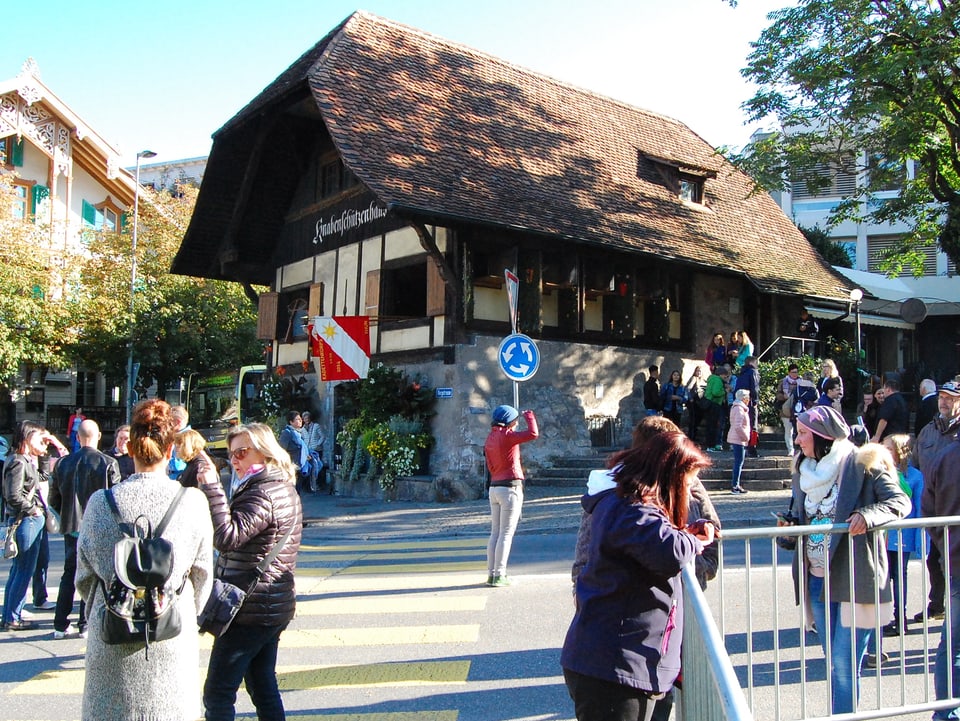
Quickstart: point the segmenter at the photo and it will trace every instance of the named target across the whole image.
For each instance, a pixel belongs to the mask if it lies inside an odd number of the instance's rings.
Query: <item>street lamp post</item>
[[[855,316],[856,336],[855,342],[856,362],[859,376],[859,370],[861,366],[861,336],[860,307],[863,296],[862,290],[858,288],[854,288],[850,293],[850,299],[854,307]]]
[[[135,291],[137,272],[138,207],[140,188],[140,172],[141,160],[155,157],[156,153],[149,150],[144,150],[137,153],[136,158],[134,203],[131,249],[130,315],[131,323],[127,376],[126,421],[129,425],[132,417],[133,397],[135,384],[134,369],[135,309]]]

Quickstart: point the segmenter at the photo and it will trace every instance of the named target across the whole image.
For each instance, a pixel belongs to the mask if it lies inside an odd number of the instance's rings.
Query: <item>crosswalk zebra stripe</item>
[[[322,667],[285,667],[278,675],[278,682],[281,690],[314,690],[323,688],[386,687],[463,683],[467,681],[470,668],[470,660],[399,662]]]
[[[438,596],[415,594],[409,594],[397,597],[389,595],[365,598],[325,598],[297,601],[297,616],[369,614],[414,613],[472,611],[482,611],[485,607],[487,598],[483,596]]]
[[[421,685],[466,683],[471,665],[469,660],[441,661],[404,662],[321,667],[287,666],[277,666],[278,682],[282,691],[311,690],[326,688],[416,686]],[[42,672],[17,686],[9,693],[19,695],[78,695],[83,693],[84,669],[54,669]],[[198,670],[203,679],[206,674],[206,669],[202,668]]]
[[[280,645],[281,651],[285,648],[335,647],[389,645],[409,645],[477,642],[479,635],[479,623],[466,625],[418,625],[391,627],[316,629],[300,629],[288,628],[283,634]]]
[[[455,539],[435,541],[386,541],[371,543],[321,545],[306,544],[300,545],[300,552],[344,552],[367,551],[407,550],[438,548],[486,548],[488,543],[488,537],[474,537],[476,538]]]
[[[298,554],[298,567],[307,566],[315,562],[323,562],[348,561],[357,559],[370,560],[388,560],[407,561],[413,559],[466,557],[485,558],[485,554],[481,553],[479,549],[456,549],[437,548],[428,550],[379,552],[335,553],[315,552],[308,554]]]
[[[378,575],[472,571],[486,570],[486,560],[481,560],[457,562],[405,564],[407,563],[387,564],[375,564],[365,565],[360,563],[349,566],[336,568],[326,567],[298,567],[296,572],[298,576],[315,577],[322,577],[334,575],[355,575],[374,574]]]

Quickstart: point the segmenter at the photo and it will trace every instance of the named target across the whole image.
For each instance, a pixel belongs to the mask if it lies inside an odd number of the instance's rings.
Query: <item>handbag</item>
[[[3,553],[4,558],[9,559],[15,558],[19,552],[18,545],[16,539],[16,532],[22,520],[18,517],[17,519],[10,518],[7,523]]]
[[[750,435],[748,443],[748,447],[752,448],[756,448],[759,444],[759,434],[755,429],[751,429]]]
[[[276,558],[292,534],[293,523],[270,552],[256,567],[254,580],[244,589],[218,578],[214,578],[211,592],[204,606],[197,618],[197,623],[200,633],[208,633],[216,638],[222,636],[228,629],[241,608],[247,596],[253,592],[262,575]]]
[[[45,519],[45,527],[49,535],[50,534],[56,534],[60,533],[61,523],[60,515],[53,509],[48,506],[41,493],[41,503],[44,509]]]

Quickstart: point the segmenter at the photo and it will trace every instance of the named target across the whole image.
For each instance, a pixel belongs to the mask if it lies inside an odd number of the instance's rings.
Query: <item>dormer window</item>
[[[696,177],[680,173],[679,179],[680,189],[680,198],[687,202],[699,204],[703,204],[704,179],[701,177]]]

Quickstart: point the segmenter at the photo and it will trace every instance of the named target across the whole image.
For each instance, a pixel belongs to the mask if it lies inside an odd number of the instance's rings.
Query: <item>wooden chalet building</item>
[[[852,285],[823,261],[774,202],[683,123],[580,89],[475,50],[364,12],[356,12],[321,40],[217,131],[193,219],[172,268],[175,273],[270,286],[259,299],[261,336],[272,341],[272,362],[298,374],[308,353],[304,315],[372,315],[372,359],[424,375],[432,386],[452,389],[452,397],[438,400],[431,468],[437,482],[479,488],[483,477],[482,447],[493,407],[512,400],[512,385],[497,366],[498,343],[511,331],[503,271],[507,267],[519,276],[519,330],[536,339],[542,356],[539,372],[520,387],[520,406],[536,409],[542,440],[524,447],[531,476],[556,457],[588,453],[591,423],[621,428],[619,444],[642,412],[641,389],[649,364],[690,375],[714,332],[746,328],[761,349],[778,336],[791,334],[804,303],[842,307]],[[318,404],[331,444],[336,416],[333,390],[320,383]]]

